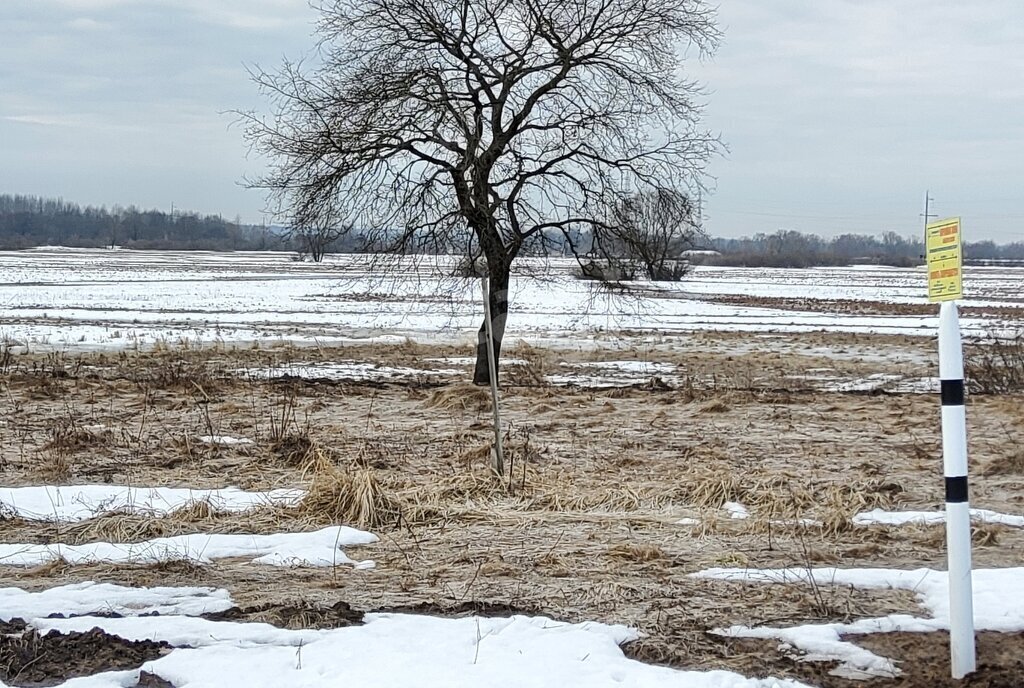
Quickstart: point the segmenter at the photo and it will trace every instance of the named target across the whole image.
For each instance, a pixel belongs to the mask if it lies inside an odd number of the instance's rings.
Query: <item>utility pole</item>
[[[697,224],[698,228],[703,229],[703,206],[702,189],[698,184],[697,192],[698,196],[697,201]]]
[[[930,214],[929,211],[930,207],[930,203],[936,199],[930,197],[930,192],[926,191],[923,217],[924,219],[925,232],[927,233],[927,226],[931,219],[939,217],[935,214]]]

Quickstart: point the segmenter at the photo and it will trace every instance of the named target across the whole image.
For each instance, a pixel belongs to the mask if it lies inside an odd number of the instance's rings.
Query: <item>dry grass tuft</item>
[[[109,512],[81,522],[69,524],[61,535],[62,539],[70,544],[83,544],[102,541],[116,543],[135,542],[172,535],[172,529],[168,527],[167,519],[141,516],[122,512]]]
[[[313,475],[331,470],[336,466],[329,451],[306,433],[290,433],[271,443],[271,449],[281,460],[285,465],[296,468],[305,476]]]
[[[456,384],[439,389],[430,396],[424,404],[429,408],[481,412],[489,411],[491,407],[490,392],[485,388],[475,386],[471,384]]]
[[[71,565],[64,557],[58,557],[37,566],[31,568],[28,572],[30,576],[39,578],[58,577],[64,576],[71,567]]]
[[[608,549],[607,555],[613,558],[639,563],[645,563],[668,558],[663,550],[655,545],[647,544],[623,543],[615,546]]]
[[[1008,531],[1007,527],[999,524],[983,523],[973,524],[971,529],[973,546],[982,547],[997,546],[999,543],[1000,536]]]
[[[939,551],[944,550],[947,544],[945,527],[941,524],[916,524],[909,527],[907,531],[915,545]],[[1000,524],[986,523],[971,523],[971,536],[972,544],[976,547],[985,547],[998,546],[1000,542],[1000,537],[1010,531],[1009,527]]]
[[[1008,336],[991,335],[984,340],[967,348],[966,373],[967,383],[971,392],[982,394],[1012,394],[1024,391],[1024,330],[1020,330]]]
[[[134,542],[195,532],[237,532],[246,529],[246,524],[241,520],[239,514],[217,511],[207,500],[197,500],[163,517],[119,511],[108,512],[86,520],[65,526],[60,537],[71,544],[82,544],[100,541],[109,542]]]
[[[307,494],[293,510],[299,516],[311,522],[353,525],[362,528],[381,528],[397,524],[400,520],[403,512],[400,500],[394,495],[388,493],[378,480],[373,469],[363,468],[349,471],[330,466],[312,473],[312,480]]]
[[[983,469],[982,474],[986,476],[1013,475],[1024,475],[1024,449],[1018,449],[1018,451],[999,459],[994,459]]]
[[[695,475],[676,491],[681,502],[701,508],[719,508],[727,502],[742,502],[750,506],[746,501],[752,492],[743,484],[740,477],[733,470],[725,469],[713,469],[702,475]]]
[[[701,406],[698,410],[699,413],[724,413],[732,409],[724,400],[718,399],[714,399]]]
[[[59,447],[37,452],[38,459],[35,465],[35,472],[41,478],[47,481],[58,483],[67,481],[70,477],[72,472],[72,461],[68,450]]]
[[[107,445],[113,440],[113,435],[109,430],[93,431],[70,424],[61,424],[56,426],[51,433],[51,439],[41,449],[45,451],[53,450],[74,451],[94,447]]]
[[[460,453],[457,458],[458,463],[468,467],[483,462],[489,462],[493,445],[493,442],[485,442],[474,447],[467,448]]]

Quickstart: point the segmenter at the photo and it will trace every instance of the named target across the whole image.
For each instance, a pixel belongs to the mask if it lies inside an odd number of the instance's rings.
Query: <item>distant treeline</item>
[[[141,210],[135,207],[84,207],[58,199],[50,199],[31,196],[0,195],[0,248],[10,250],[45,245],[56,245],[85,248],[117,245],[137,249],[220,250],[265,250],[283,248],[279,235],[270,229],[228,221],[218,216],[207,216],[186,212],[167,213],[154,210]]]
[[[847,234],[828,239],[815,235],[786,230],[782,230],[772,234],[762,234],[736,239],[713,239],[710,246],[721,255],[705,256],[705,264],[759,267],[796,267],[833,266],[855,264],[873,264],[904,267],[922,264],[924,255],[923,239],[902,237],[894,232],[887,232],[878,236]],[[991,241],[964,243],[964,261],[1024,261],[1024,242],[998,245]]]
[[[153,210],[141,210],[133,206],[112,208],[83,206],[57,199],[0,194],[0,249],[8,250],[47,245],[93,248],[115,245],[133,249],[171,250],[303,250],[299,239],[284,239],[280,229],[228,221],[219,216],[182,212],[169,213]],[[709,239],[707,247],[720,255],[702,255],[695,259],[708,264],[759,267],[809,267],[862,263],[898,266],[916,265],[922,262],[924,247],[921,238],[910,239],[889,231],[878,236],[846,234],[829,239],[793,231],[782,230],[772,234],[759,233],[751,237]],[[1024,261],[1024,241],[1001,245],[988,241],[965,243],[965,259],[969,261]],[[350,233],[333,242],[327,249],[333,253],[355,252],[363,245],[357,233]],[[585,233],[574,236],[573,243],[579,250],[586,250],[590,239]],[[559,239],[551,235],[545,243],[548,250],[559,251]]]

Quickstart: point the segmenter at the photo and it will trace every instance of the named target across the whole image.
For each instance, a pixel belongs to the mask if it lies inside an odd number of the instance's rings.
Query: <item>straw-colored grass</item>
[[[435,391],[425,402],[425,406],[430,408],[455,411],[482,412],[491,410],[490,392],[487,388],[475,386],[471,384],[457,384],[444,387]]]
[[[367,468],[347,470],[330,466],[313,472],[307,494],[293,510],[295,515],[307,522],[341,524],[371,529],[383,528],[397,524],[402,516],[401,504],[397,497],[386,490],[378,479],[373,469]]]

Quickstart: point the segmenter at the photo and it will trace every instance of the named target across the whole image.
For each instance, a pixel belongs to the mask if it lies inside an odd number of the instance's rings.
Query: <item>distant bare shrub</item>
[[[1008,336],[990,335],[976,344],[968,348],[966,360],[966,377],[969,390],[974,393],[987,394],[1004,394],[1024,392],[1024,328]]]

